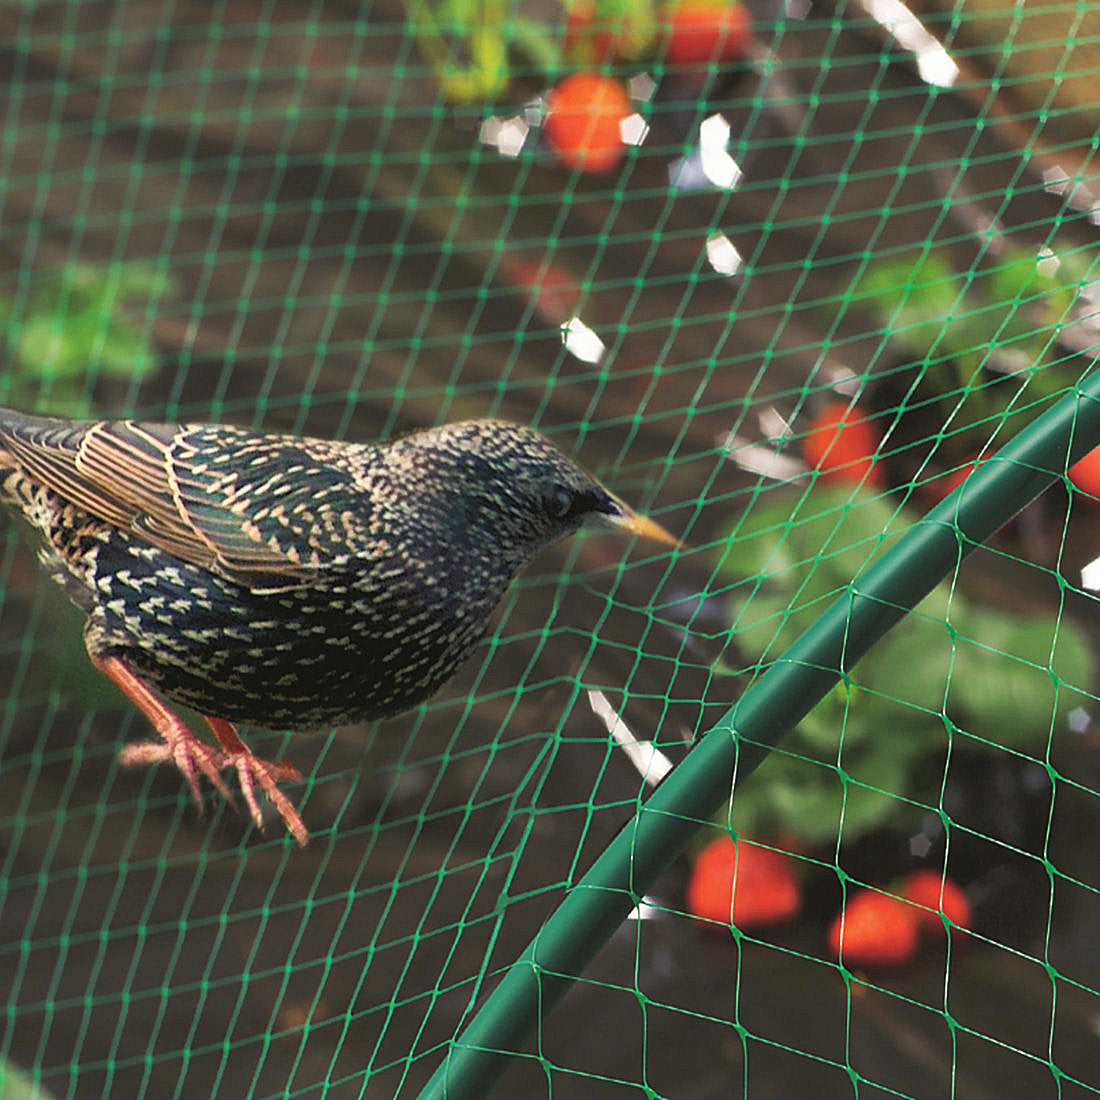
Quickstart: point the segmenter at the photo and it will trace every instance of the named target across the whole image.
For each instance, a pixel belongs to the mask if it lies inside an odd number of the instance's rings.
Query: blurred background
[[[674,553],[590,534],[542,554],[503,601],[490,636],[437,700],[400,719],[303,738],[249,731],[257,752],[290,758],[308,778],[289,790],[314,838],[300,851],[273,816],[266,834],[213,796],[200,817],[172,769],[121,770],[117,750],[148,727],[86,661],[78,615],[38,572],[33,543],[14,521],[0,525],[0,984],[4,992],[2,1096],[415,1096],[500,975],[653,786],[637,746],[673,764],[891,540],[1091,370],[1097,353],[1100,16],[1087,0],[1023,7],[986,0],[748,0],[584,0],[234,1],[7,0],[0,5],[0,403],[56,415],[207,421],[365,442],[464,417],[497,416],[534,425],[684,542]],[[1095,719],[1100,453],[1074,467],[937,588],[768,758],[645,897],[496,1085],[499,1097],[1084,1096],[1099,1092],[1100,736]],[[750,882],[746,852],[767,852]]]

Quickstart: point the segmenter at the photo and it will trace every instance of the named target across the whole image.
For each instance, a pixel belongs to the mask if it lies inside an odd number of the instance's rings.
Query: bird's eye
[[[547,514],[554,520],[562,520],[568,517],[574,509],[575,501],[574,492],[562,485],[553,485],[546,490],[543,496],[543,505]]]

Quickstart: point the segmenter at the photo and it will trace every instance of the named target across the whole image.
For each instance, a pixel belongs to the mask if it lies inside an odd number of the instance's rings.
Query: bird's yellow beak
[[[611,515],[607,517],[613,524],[634,535],[672,547],[679,549],[682,545],[680,541],[655,521],[638,513],[620,501],[616,501],[622,511],[622,515]]]

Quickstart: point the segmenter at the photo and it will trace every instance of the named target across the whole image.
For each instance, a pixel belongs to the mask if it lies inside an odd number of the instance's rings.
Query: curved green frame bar
[[[565,898],[459,1036],[448,1043],[446,1057],[420,1095],[421,1100],[463,1100],[484,1097],[534,1025],[548,1013],[657,878],[706,820],[779,741],[891,627],[955,569],[961,560],[1100,441],[1100,369],[981,465],[961,486],[899,538],[894,547],[864,573],[828,609],[748,690],[672,771]]]

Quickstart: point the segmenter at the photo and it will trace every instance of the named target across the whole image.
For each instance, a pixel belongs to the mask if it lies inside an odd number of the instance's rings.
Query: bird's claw
[[[125,746],[119,753],[119,762],[126,767],[138,767],[166,761],[172,762],[188,781],[194,801],[201,812],[203,802],[198,780],[199,773],[205,776],[216,789],[233,805],[234,800],[220,773],[225,764],[224,755],[191,735],[179,736],[177,731],[172,731],[177,734],[169,740],[141,742]]]
[[[300,782],[303,778],[301,771],[284,761],[272,762],[259,759],[247,750],[228,754],[222,758],[222,766],[235,768],[239,778],[243,798],[257,827],[263,830],[265,824],[259,807],[256,790],[258,786],[279,814],[288,829],[302,848],[307,845],[309,834],[293,804],[277,786],[279,781]]]
[[[236,770],[244,800],[257,827],[263,830],[264,824],[257,793],[257,787],[274,807],[300,846],[305,847],[310,836],[293,804],[277,786],[279,782],[302,782],[303,776],[299,770],[286,761],[271,762],[255,757],[239,738],[231,724],[218,719],[207,719],[226,751],[220,751],[198,739],[181,722],[168,725],[161,731],[164,740],[129,744],[120,751],[119,760],[124,767],[136,767],[168,761],[174,764],[187,780],[195,802],[201,812],[203,804],[199,783],[200,772],[234,806],[236,801],[220,773],[229,766]]]
[[[272,762],[261,760],[247,750],[224,754],[193,737],[188,740],[144,742],[127,745],[120,751],[119,760],[124,767],[136,767],[169,761],[175,765],[188,781],[195,802],[201,811],[203,804],[198,778],[201,772],[232,806],[235,801],[220,772],[229,766],[236,770],[244,800],[257,827],[263,830],[264,822],[257,795],[257,787],[274,807],[300,846],[305,847],[310,836],[293,804],[277,786],[279,782],[302,782],[302,772],[286,761]]]

